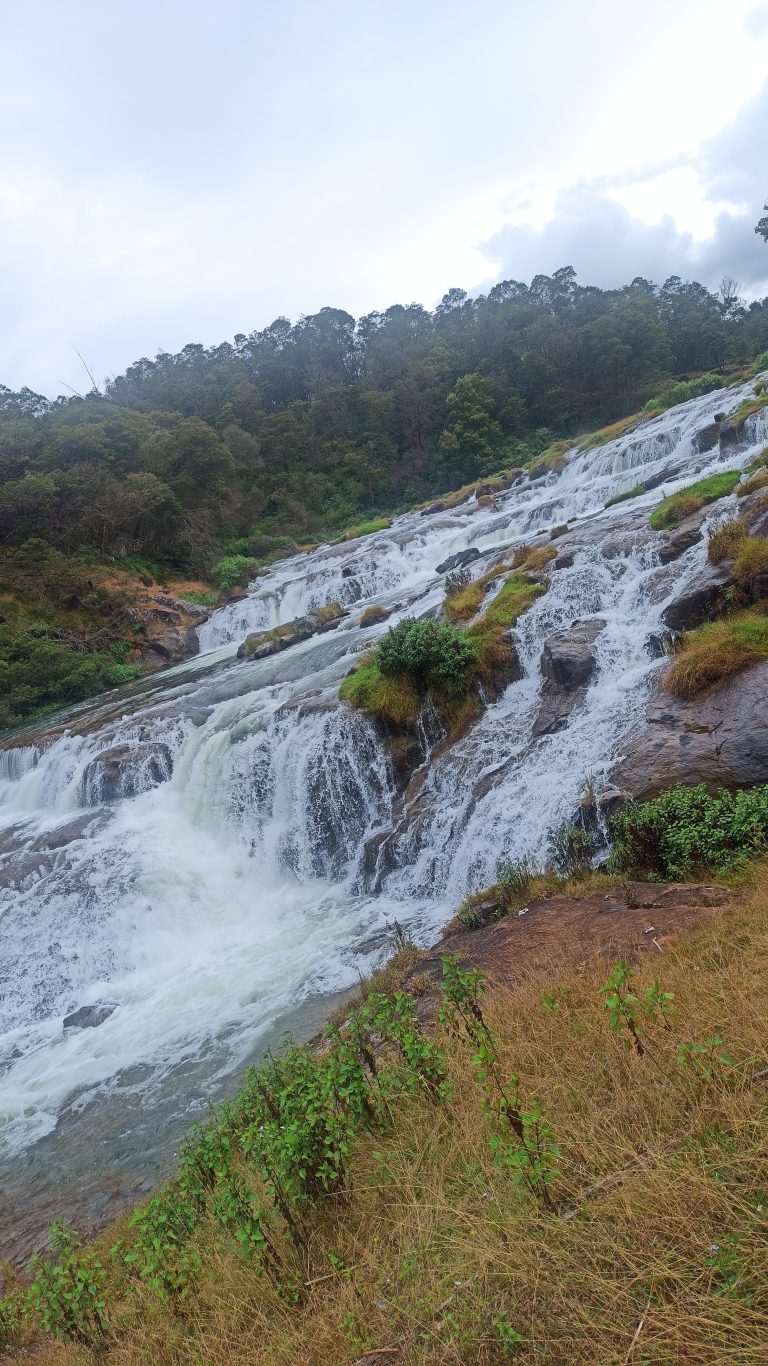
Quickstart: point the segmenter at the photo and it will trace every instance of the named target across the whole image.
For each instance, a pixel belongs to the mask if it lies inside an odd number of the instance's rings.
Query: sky
[[[747,298],[768,295],[768,248],[752,231],[768,193],[768,2],[761,0],[472,0],[177,0],[134,0],[127,6],[96,0],[0,0],[2,79],[0,83],[0,384],[53,394],[90,387],[78,351],[99,382],[144,355],[177,350],[190,341],[212,344],[329,305],[359,314],[414,300],[431,307],[453,285],[475,292],[502,278],[523,279],[573,264],[582,282],[613,287],[641,274],[658,282],[675,273],[716,287],[724,274],[737,277]]]

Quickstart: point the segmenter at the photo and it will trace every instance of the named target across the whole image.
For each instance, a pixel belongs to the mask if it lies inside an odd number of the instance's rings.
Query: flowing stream
[[[244,1065],[289,1028],[305,1036],[322,1021],[333,993],[348,988],[385,947],[395,918],[428,943],[468,891],[489,883],[500,857],[545,857],[548,832],[577,808],[588,779],[600,786],[628,749],[657,660],[649,643],[664,610],[702,566],[707,539],[667,566],[660,565],[647,514],[660,497],[704,474],[745,466],[768,441],[765,412],[750,419],[740,446],[698,452],[697,432],[752,394],[751,384],[683,404],[608,445],[570,458],[564,470],[510,489],[487,508],[473,500],[447,513],[400,516],[386,532],[284,561],[254,584],[246,599],[216,612],[199,631],[201,653],[191,661],[53,718],[45,730],[16,735],[0,750],[0,1254],[21,1256],[37,1242],[48,1219],[62,1210],[82,1225],[104,1221],[118,1202],[139,1196],[169,1167],[180,1134],[235,1083]],[[565,566],[552,572],[551,587],[519,622],[515,637],[524,672],[461,741],[428,761],[420,790],[404,811],[389,755],[370,722],[337,703],[339,681],[387,626],[360,627],[362,609],[376,603],[398,617],[438,611],[445,585],[435,566],[460,549],[478,548],[477,571],[503,552],[567,522]],[[546,638],[579,618],[599,616],[605,623],[594,645],[598,671],[581,705],[557,734],[530,738],[539,703],[541,649]],[[350,609],[338,628],[260,662],[237,661],[236,648],[247,632],[283,623],[334,600]],[[91,1028],[63,1028],[67,1014],[91,1005],[100,1009]],[[605,502],[644,481],[654,488],[608,510]],[[424,726],[425,760],[440,731]]]

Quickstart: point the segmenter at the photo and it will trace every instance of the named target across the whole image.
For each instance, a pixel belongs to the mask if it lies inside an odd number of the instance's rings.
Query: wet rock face
[[[237,658],[251,660],[264,658],[280,652],[317,634],[324,633],[335,628],[348,613],[337,602],[284,625],[270,630],[250,633],[239,647],[237,653]]]
[[[720,422],[716,419],[697,432],[694,436],[692,442],[693,450],[697,453],[703,453],[712,449],[718,444],[720,437]]]
[[[133,797],[156,786],[170,778],[173,766],[171,751],[167,745],[157,742],[138,742],[114,746],[97,754],[86,767],[81,782],[80,798],[83,805],[94,806]]]
[[[671,531],[662,534],[659,539],[659,559],[661,564],[665,565],[678,558],[694,545],[699,543],[702,539],[700,524],[706,509],[702,509],[700,513],[696,514],[682,522],[678,527]]]
[[[475,547],[470,547],[451,556],[437,566],[436,571],[439,574],[446,573],[465,566],[480,558],[480,551]]]
[[[90,1028],[97,1027],[113,1013],[117,1007],[116,1003],[110,1002],[101,1002],[79,1008],[65,1017],[63,1023],[64,1030]]]
[[[731,580],[730,570],[724,564],[713,566],[706,564],[690,582],[682,595],[666,608],[663,614],[663,622],[672,632],[689,630],[714,619],[720,614],[724,605],[724,596]]]
[[[632,741],[628,755],[611,774],[611,782],[634,798],[644,800],[655,796],[673,784],[693,785],[703,783],[711,790],[721,787],[733,788],[768,783],[768,662],[734,677],[713,695],[691,702],[669,696],[657,689],[647,705],[644,730]]]
[[[421,510],[420,515],[421,517],[425,517],[443,512],[447,510],[447,503],[440,501],[438,501]]]
[[[603,618],[591,618],[573,623],[569,629],[549,638],[544,645],[541,660],[541,669],[544,680],[539,711],[533,726],[532,734],[534,738],[561,729],[566,723],[571,713],[583,698],[595,670],[595,663],[592,648],[594,641],[606,625]]]

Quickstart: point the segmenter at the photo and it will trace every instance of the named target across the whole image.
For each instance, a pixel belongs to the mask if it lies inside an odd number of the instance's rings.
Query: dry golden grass
[[[754,608],[735,613],[700,627],[684,636],[678,653],[662,678],[662,686],[667,693],[691,700],[721,686],[731,677],[768,658],[768,618]]]
[[[733,559],[745,537],[747,533],[742,523],[731,519],[719,527],[710,537],[708,545],[708,559],[711,564],[718,564],[725,560]]]
[[[513,1359],[557,1364],[765,1362],[768,1358],[768,1073],[768,888],[763,875],[748,904],[640,967],[635,990],[651,985],[655,974],[676,1000],[669,1030],[648,1024],[646,1057],[639,1058],[611,1031],[599,995],[606,965],[586,962],[577,972],[554,961],[512,993],[496,985],[485,1002],[507,1074],[519,1071],[526,1093],[540,1097],[561,1149],[552,1214],[519,1193],[491,1156],[480,1091],[464,1044],[448,1040],[454,1097],[442,1108],[408,1099],[399,1104],[391,1131],[357,1143],[348,1193],[317,1214],[307,1254],[285,1253],[296,1279],[294,1290],[280,1292],[211,1227],[202,1236],[203,1270],[193,1295],[173,1312],[147,1292],[116,1285],[111,1310],[114,1337],[99,1359],[116,1366],[143,1363],[237,1366],[254,1363],[350,1364],[376,1348],[388,1350],[387,1360],[415,1363],[494,1363],[504,1360],[503,1333],[520,1335]],[[708,1083],[675,1065],[678,1045],[722,1035],[734,1061]],[[43,1346],[36,1360],[57,1365],[97,1360],[82,1349]],[[555,1014],[542,1011],[543,994],[562,985],[571,992]]]
[[[737,497],[742,497],[747,496],[768,486],[768,471],[762,471],[752,475],[747,480],[736,487],[735,492]]]

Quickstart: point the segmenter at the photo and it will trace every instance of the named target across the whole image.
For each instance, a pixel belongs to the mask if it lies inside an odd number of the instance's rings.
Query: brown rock
[[[539,710],[532,729],[533,737],[549,734],[563,727],[571,713],[582,699],[595,668],[592,645],[606,623],[601,617],[575,622],[569,629],[551,637],[545,643],[541,658],[541,668],[544,679]]]
[[[648,703],[644,728],[631,742],[628,754],[611,775],[611,781],[634,798],[646,800],[675,784],[695,785],[703,782],[711,791],[721,787],[734,789],[768,782],[768,663],[764,663],[732,678],[713,695],[690,702],[670,696],[658,690]]]
[[[689,583],[682,595],[663,611],[663,623],[673,631],[689,630],[719,616],[722,610],[725,592],[731,581],[730,570],[725,563],[718,565],[705,565]]]

